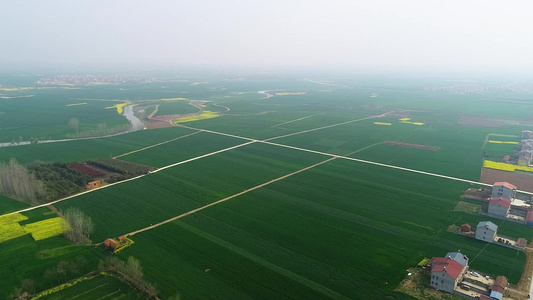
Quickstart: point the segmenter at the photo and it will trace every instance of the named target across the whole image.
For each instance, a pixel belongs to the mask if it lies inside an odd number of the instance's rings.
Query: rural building
[[[494,282],[494,283],[490,288],[490,296],[491,298],[501,300],[508,282],[507,283],[507,278],[503,276],[497,276]]]
[[[475,237],[476,239],[488,242],[493,242],[496,235],[498,226],[495,224],[489,221],[483,221],[478,224],[476,228]]]
[[[464,223],[466,224],[462,224],[460,228],[461,232],[470,232],[471,230],[471,225]]]
[[[508,198],[504,197],[492,197],[490,200],[488,207],[488,215],[501,218],[505,218],[509,212],[509,210],[511,206],[511,202]]]
[[[119,243],[113,239],[109,238],[105,240],[103,244],[107,249],[111,250],[115,250],[119,245]]]
[[[533,150],[533,140],[531,139],[524,139],[526,140],[521,140],[520,149],[521,150]]]
[[[503,163],[508,163],[510,159],[510,156],[507,155],[503,157],[502,160]]]
[[[453,293],[458,283],[462,280],[463,276],[469,267],[466,265],[464,266],[455,260],[447,257],[435,257],[430,261],[431,271],[431,286],[437,289],[451,293]]]
[[[460,252],[448,252],[445,257],[445,258],[449,258],[454,260],[456,261],[464,267],[464,266],[468,266],[468,257]]]
[[[527,245],[527,240],[523,238],[518,238],[516,242],[516,246],[521,248],[525,248]]]
[[[526,215],[525,220],[526,225],[531,226],[533,226],[533,210],[529,210]]]
[[[526,166],[530,165],[532,158],[532,152],[533,151],[524,149],[518,152],[518,165]]]
[[[514,199],[516,192],[517,187],[507,182],[495,182],[493,185],[491,197],[504,197],[511,200]]]
[[[528,139],[533,136],[532,132],[528,130],[523,130],[521,133],[521,134],[520,138],[523,139]]]
[[[88,183],[87,182],[86,188],[88,189],[92,189],[100,187],[101,183],[99,180],[95,180],[97,181],[92,181]]]

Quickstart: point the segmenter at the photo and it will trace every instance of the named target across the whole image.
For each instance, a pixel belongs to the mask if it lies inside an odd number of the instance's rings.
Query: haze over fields
[[[301,0],[287,1],[276,0],[268,1],[231,0],[227,1],[180,1],[164,0],[155,2],[122,0],[114,1],[11,1],[3,3],[0,12],[0,35],[3,41],[0,50],[0,65],[49,66],[139,65],[152,66],[198,65],[205,67],[219,66],[308,67],[345,67],[384,70],[437,71],[447,70],[464,71],[526,71],[533,68],[533,61],[530,57],[533,49],[533,23],[530,13],[533,9],[533,2],[524,0],[505,3],[500,1],[427,1],[421,0],[401,1],[387,0],[365,1],[305,1]]]
[[[533,1],[464,1],[218,0],[116,0],[42,1],[3,1],[0,8],[0,299],[145,299],[164,300],[213,299],[375,299],[379,300],[462,299],[450,293],[461,293],[475,300],[499,291],[514,300],[526,300],[533,291],[533,82]]]

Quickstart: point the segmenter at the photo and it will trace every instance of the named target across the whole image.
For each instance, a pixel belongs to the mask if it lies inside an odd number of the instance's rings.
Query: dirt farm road
[[[478,185],[487,186],[492,186],[488,184],[465,179],[438,174],[386,164],[349,157],[303,148],[282,144],[272,142],[268,141],[288,136],[286,135],[275,137],[265,140],[260,140],[209,130],[196,128],[180,124],[179,127],[186,128],[200,132],[206,132],[241,139],[248,142],[223,149],[199,156],[172,164],[159,168],[151,173],[155,173],[163,170],[169,168],[196,160],[234,149],[258,142],[291,149],[302,151],[359,162],[389,168],[431,176]],[[102,186],[98,188],[86,191],[60,199],[47,203],[0,215],[1,216],[24,212],[60,202],[88,193],[141,178],[150,174],[146,174],[110,184]],[[301,134],[351,123],[368,119],[382,117],[394,112],[393,111],[382,114],[344,122],[321,127],[289,134],[292,135]],[[522,191],[517,191],[526,194],[533,195],[533,193]],[[148,149],[148,146],[143,149]]]
[[[284,179],[294,175],[305,171],[333,160],[337,157],[333,157],[323,161],[301,169],[291,173],[282,176],[264,183],[258,185],[240,192],[217,201],[174,217],[153,225],[140,229],[136,231],[125,234],[127,236],[132,236],[138,233],[146,231],[187,216],[212,206],[216,205],[234,198],[245,194],[254,190],[261,188],[270,184]]]

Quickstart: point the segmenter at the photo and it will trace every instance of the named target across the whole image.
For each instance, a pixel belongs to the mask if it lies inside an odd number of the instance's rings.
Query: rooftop
[[[509,209],[511,206],[511,202],[508,198],[504,197],[492,197],[489,203],[489,206],[498,205],[505,208]]]
[[[444,272],[454,279],[457,279],[461,273],[463,269],[463,266],[458,262],[454,260],[449,258],[436,257],[431,260],[431,263],[432,267],[431,272]]]
[[[498,226],[490,221],[481,221],[483,222],[479,222],[476,228],[480,228],[481,227],[490,229],[494,231],[497,231]]]
[[[503,186],[513,190],[517,189],[517,187],[507,182],[495,182],[493,185],[493,187],[499,186]]]
[[[450,252],[446,254],[445,257],[448,258],[452,259],[459,263],[463,266],[467,265],[468,261],[468,260],[467,256],[459,252]]]

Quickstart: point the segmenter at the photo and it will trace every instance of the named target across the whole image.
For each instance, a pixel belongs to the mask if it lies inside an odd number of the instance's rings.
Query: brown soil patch
[[[400,283],[394,290],[404,293],[413,297],[417,299],[433,299],[437,300],[451,299],[455,299],[453,295],[438,291],[432,288],[429,284],[430,280],[430,275],[423,273],[428,271],[425,271],[422,269],[418,268],[411,271],[412,275],[407,277],[403,280]]]
[[[63,214],[56,209],[58,208],[56,208],[52,205],[47,205],[48,208],[54,212],[60,217],[64,219],[66,222],[66,219]]]
[[[497,170],[486,168],[482,168],[480,182],[489,184],[493,184],[495,182],[503,181],[510,182],[517,187],[517,189],[529,192],[533,192],[533,173],[523,172],[518,171],[512,172]]]
[[[413,144],[400,142],[392,141],[384,141],[383,144],[408,148],[413,148],[425,150],[436,151],[440,149],[441,148],[436,146],[432,146],[417,144]]]

